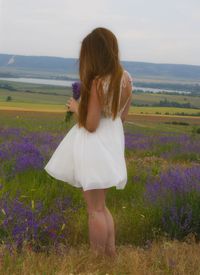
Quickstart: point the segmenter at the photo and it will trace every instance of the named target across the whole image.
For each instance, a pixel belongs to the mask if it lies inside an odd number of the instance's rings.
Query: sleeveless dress
[[[112,119],[110,111],[110,106],[105,106],[102,112],[98,128],[93,132],[89,132],[83,127],[79,128],[77,123],[69,130],[54,152],[50,159],[44,168],[48,174],[57,179],[65,182],[77,188],[81,188],[85,191],[93,189],[102,189],[114,186],[118,189],[124,189],[127,182],[127,171],[125,159],[125,141],[123,125],[122,121],[120,117],[129,99],[128,98],[122,109],[118,111],[117,117],[113,120]],[[124,75],[127,74],[131,83],[133,79],[127,71],[124,71],[121,80],[119,101],[120,103],[122,87],[126,86],[124,79]],[[103,90],[105,94],[109,86],[109,76],[103,83]]]

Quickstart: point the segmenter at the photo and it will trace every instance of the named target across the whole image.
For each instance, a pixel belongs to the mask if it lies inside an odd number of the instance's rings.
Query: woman
[[[115,243],[115,228],[113,218],[105,203],[106,193],[109,187],[114,186],[118,189],[124,189],[127,182],[127,172],[124,154],[124,138],[123,123],[128,113],[132,98],[132,79],[129,73],[123,69],[119,59],[118,43],[114,34],[109,30],[105,28],[96,28],[83,39],[80,51],[79,62],[79,72],[81,83],[81,94],[79,102],[72,98],[66,104],[68,110],[74,112],[77,118],[77,122],[68,132],[57,148],[53,155],[45,167],[45,169],[51,176],[82,189],[83,195],[87,205],[90,246],[91,250],[96,254],[100,254],[112,256],[116,256]]]

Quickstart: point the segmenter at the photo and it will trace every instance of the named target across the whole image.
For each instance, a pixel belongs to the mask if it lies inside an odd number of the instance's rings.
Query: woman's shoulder
[[[123,72],[122,77],[122,81],[121,79],[122,83],[121,83],[123,87],[126,87],[128,83],[129,84],[133,87],[133,77],[131,75],[128,71],[124,69]]]
[[[125,79],[126,79],[130,82],[133,82],[133,78],[131,74],[126,70],[124,68],[123,73],[123,75]]]

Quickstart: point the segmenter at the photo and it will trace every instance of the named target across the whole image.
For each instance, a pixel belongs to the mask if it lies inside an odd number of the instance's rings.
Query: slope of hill
[[[48,56],[24,56],[20,55],[0,54],[0,76],[14,76],[35,77],[39,75],[42,77],[55,78],[55,74],[58,79],[66,78],[66,75],[77,76],[78,74],[78,60],[73,58],[50,57]],[[181,80],[191,82],[189,81],[200,82],[200,66],[193,65],[173,64],[165,64],[142,62],[126,61],[122,61],[124,68],[128,70],[135,78],[146,79],[162,79],[166,80],[179,81]]]

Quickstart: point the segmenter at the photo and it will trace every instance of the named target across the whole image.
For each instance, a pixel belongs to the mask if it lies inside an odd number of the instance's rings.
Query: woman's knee
[[[94,218],[95,217],[100,214],[105,215],[106,207],[105,205],[100,205],[102,206],[94,207],[88,207],[87,210],[89,216]]]
[[[87,209],[89,211],[93,211],[102,212],[106,210],[106,206],[105,203],[101,203],[103,204],[94,205],[96,204],[88,206]]]
[[[99,217],[105,216],[106,208],[105,197],[105,193],[106,193],[104,189],[95,189],[93,190],[83,191],[83,193],[87,206],[87,210],[89,217],[93,218],[98,216]]]
[[[106,206],[105,202],[102,202],[98,203],[93,203],[87,204],[87,212],[89,213],[93,212],[102,213],[106,211]]]
[[[105,197],[104,190],[100,189],[101,190],[96,189],[94,190],[90,190],[83,192],[83,195],[87,205],[88,210],[95,210],[100,211],[105,209]]]

